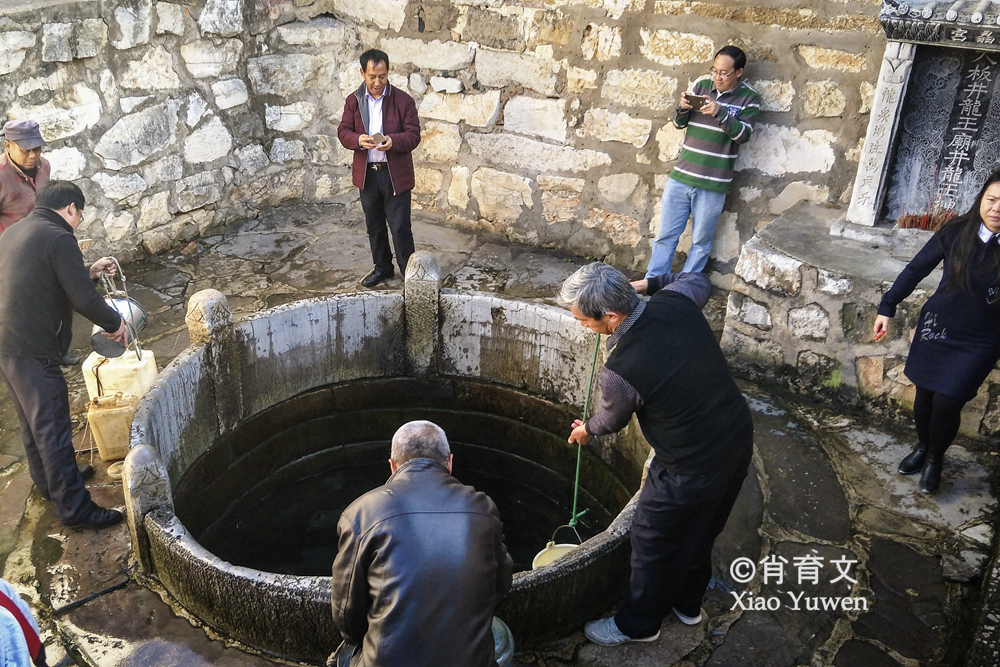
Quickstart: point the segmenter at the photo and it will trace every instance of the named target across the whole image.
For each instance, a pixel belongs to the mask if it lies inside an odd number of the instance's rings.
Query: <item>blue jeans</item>
[[[646,274],[647,278],[671,272],[673,258],[679,238],[686,227],[688,219],[692,218],[692,245],[682,272],[701,272],[704,268],[711,250],[717,221],[723,209],[727,194],[684,185],[671,178],[663,190],[660,223],[657,237],[653,243],[651,257]]]

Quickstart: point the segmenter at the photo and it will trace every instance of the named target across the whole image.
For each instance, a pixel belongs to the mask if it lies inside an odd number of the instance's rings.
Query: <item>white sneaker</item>
[[[677,608],[673,608],[674,613],[682,623],[689,626],[698,625],[702,620],[702,615],[699,610],[698,616],[694,617],[688,616],[679,611]]]
[[[633,638],[626,635],[620,631],[612,616],[607,618],[587,622],[584,627],[584,633],[587,639],[596,644],[607,646],[614,646],[629,642],[650,642],[658,639],[660,632],[658,631],[652,636],[640,638]]]

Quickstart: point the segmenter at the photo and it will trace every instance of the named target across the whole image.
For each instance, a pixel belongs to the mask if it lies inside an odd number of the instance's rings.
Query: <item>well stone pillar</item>
[[[239,371],[232,313],[225,296],[217,290],[207,289],[194,293],[189,300],[186,318],[191,344],[206,343],[214,388],[220,432],[231,430],[241,419],[243,414],[242,405],[241,375]]]
[[[404,294],[406,329],[407,371],[409,375],[418,376],[429,374],[435,368],[438,354],[440,273],[436,260],[429,251],[417,251],[409,258],[405,275]]]

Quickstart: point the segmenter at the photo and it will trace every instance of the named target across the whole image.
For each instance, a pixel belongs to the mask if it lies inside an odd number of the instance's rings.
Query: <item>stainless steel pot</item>
[[[126,279],[117,260],[112,257],[121,281],[121,289],[116,287],[113,279],[105,273],[101,273],[101,278],[106,294],[105,299],[111,307],[119,313],[126,324],[128,335],[128,345],[115,341],[110,340],[102,335],[105,330],[96,325],[92,328],[91,344],[93,348],[99,355],[111,358],[120,357],[130,345],[135,347],[137,356],[141,361],[141,349],[138,337],[138,332],[144,329],[148,321],[148,313],[136,300],[129,297],[125,283]]]
[[[148,314],[142,306],[134,299],[117,293],[104,297],[109,305],[121,315],[126,324],[130,345],[134,342],[138,345],[138,332],[144,329],[148,321]],[[105,330],[95,324],[92,332],[91,343],[93,348],[99,355],[112,358],[121,356],[128,347],[120,342],[111,340],[101,335]]]

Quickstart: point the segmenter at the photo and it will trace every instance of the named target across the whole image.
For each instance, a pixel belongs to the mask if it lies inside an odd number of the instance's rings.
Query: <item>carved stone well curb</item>
[[[482,294],[441,291],[436,262],[429,253],[417,252],[408,265],[404,293],[376,292],[310,299],[267,310],[234,324],[224,295],[210,289],[191,296],[187,319],[193,344],[169,364],[142,401],[134,420],[124,476],[128,523],[141,578],[229,642],[294,660],[322,661],[341,640],[331,622],[331,578],[272,574],[234,565],[215,556],[198,543],[175,514],[172,491],[191,465],[224,433],[271,406],[312,389],[356,380],[429,375],[482,380],[581,411],[588,385],[593,338],[565,311],[548,306],[505,300]],[[609,527],[553,566],[516,575],[512,590],[497,613],[512,627],[519,649],[526,649],[567,634],[620,599],[628,580],[628,533],[636,501],[633,496]],[[630,487],[638,488],[649,450],[634,422],[615,439],[604,438],[597,453],[608,465],[627,472]]]

